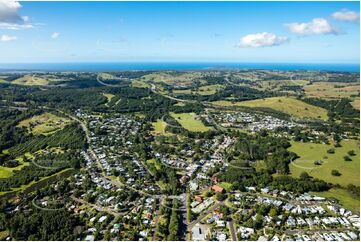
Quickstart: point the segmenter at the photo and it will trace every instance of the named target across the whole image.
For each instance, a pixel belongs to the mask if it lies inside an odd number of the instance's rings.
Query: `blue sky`
[[[342,63],[359,63],[360,44],[359,31],[359,2],[353,2],[19,2],[12,0],[0,0],[0,62],[98,62],[139,61],[172,61],[255,62]]]

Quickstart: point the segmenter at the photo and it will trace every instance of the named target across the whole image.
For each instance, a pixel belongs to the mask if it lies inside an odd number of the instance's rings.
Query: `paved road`
[[[230,233],[233,241],[237,241],[236,232],[235,234],[234,223],[232,219],[229,223]]]
[[[159,201],[158,209],[156,213],[155,219],[154,230],[152,238],[152,241],[155,241],[156,239],[156,235],[158,228],[159,215],[160,211],[161,203],[163,202],[163,198],[160,198]]]
[[[105,86],[114,87],[120,87],[120,85],[109,84],[104,82],[100,80],[100,76],[98,73],[97,78],[98,83],[99,83]]]
[[[203,212],[202,213],[198,218],[190,223],[189,223],[188,227],[190,231],[191,230],[195,224],[199,223],[202,220],[214,210],[218,208],[219,206],[223,205],[223,202],[219,202],[214,205],[210,207]]]
[[[153,93],[161,95],[169,99],[180,102],[187,102],[192,103],[192,101],[182,99],[173,97],[171,96],[165,95],[160,93],[156,91],[156,87],[152,82],[151,85],[151,90]]]

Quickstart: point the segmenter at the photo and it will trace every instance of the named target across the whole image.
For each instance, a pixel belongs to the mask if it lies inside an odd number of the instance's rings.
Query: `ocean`
[[[79,71],[90,72],[113,71],[140,70],[170,70],[187,71],[196,70],[200,71],[211,70],[242,69],[256,69],[279,70],[288,70],[295,71],[299,70],[322,71],[356,72],[360,73],[360,68],[359,64],[324,64],[288,63],[236,63],[234,62],[230,63],[202,62],[103,62],[101,63],[24,63],[0,64],[0,72],[19,71]]]

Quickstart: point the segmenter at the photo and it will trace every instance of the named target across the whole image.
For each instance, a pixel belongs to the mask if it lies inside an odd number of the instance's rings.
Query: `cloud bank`
[[[285,43],[289,41],[289,39],[285,36],[278,36],[272,33],[264,32],[260,33],[251,34],[241,37],[240,42],[237,46],[243,48],[253,48],[266,47],[277,46]]]
[[[354,11],[342,10],[343,11],[339,11],[332,14],[332,17],[337,20],[345,21],[350,22],[358,22],[359,20],[359,13],[358,13]]]
[[[9,42],[14,41],[18,38],[16,36],[2,35],[0,37],[0,41],[3,42]]]
[[[302,36],[311,35],[330,34],[334,34],[336,35],[340,33],[340,31],[331,25],[326,19],[322,18],[316,18],[311,21],[312,22],[300,23],[295,23],[285,24],[285,25],[291,32]]]
[[[22,6],[21,5],[18,1],[14,0],[0,0],[0,29],[16,30],[23,29],[33,28],[34,26],[33,25],[29,23],[29,17],[27,16],[20,16],[18,12]]]
[[[52,33],[51,38],[53,39],[57,39],[60,35],[61,34],[57,32],[53,32],[55,33]]]

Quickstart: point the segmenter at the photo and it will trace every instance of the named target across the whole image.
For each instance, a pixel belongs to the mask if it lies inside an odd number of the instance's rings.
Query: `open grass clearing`
[[[312,97],[331,99],[347,98],[351,98],[356,95],[358,98],[359,94],[360,88],[358,83],[354,83],[322,82],[316,82],[306,86],[305,85],[304,89],[307,96]]]
[[[29,86],[39,85],[41,86],[48,85],[49,81],[40,77],[38,77],[34,75],[26,75],[24,76],[19,78],[13,81],[12,80],[12,84],[24,85]]]
[[[168,136],[172,134],[167,132],[166,133],[165,129],[167,125],[168,124],[160,119],[156,120],[158,121],[152,123],[154,130],[153,132],[152,130],[152,134],[155,135],[159,135]]]
[[[67,125],[73,121],[65,117],[61,117],[48,112],[41,114],[21,121],[17,126],[18,127],[24,127],[28,129],[28,131],[35,135],[49,135],[54,133],[57,131],[62,129]]]
[[[107,103],[104,105],[108,106],[109,102],[111,102],[112,99],[115,95],[107,93],[103,93],[103,97],[104,95],[107,99]]]
[[[312,194],[328,198],[333,198],[338,200],[343,207],[352,211],[355,213],[359,213],[360,211],[360,202],[359,198],[353,195],[346,190],[345,189],[337,188],[333,188],[328,191],[322,192],[312,192]]]
[[[14,171],[18,171],[22,169],[24,167],[30,165],[30,163],[28,162],[24,162],[23,158],[21,157],[17,157],[16,160],[20,163],[18,166],[14,167],[8,167],[0,166],[0,178],[8,178],[14,175]],[[30,153],[26,153],[25,156],[29,159],[33,158],[33,157]]]
[[[291,175],[294,177],[299,177],[302,172],[306,172],[313,177],[321,179],[331,183],[338,184],[345,186],[352,184],[359,186],[360,182],[360,153],[359,142],[356,140],[343,140],[341,143],[342,147],[336,148],[332,145],[310,143],[292,142],[289,150],[299,155],[301,157],[291,162],[290,167]],[[354,150],[356,155],[354,156],[349,156],[353,161],[345,161],[344,157],[350,150]],[[341,174],[341,176],[335,176],[331,175],[331,170],[338,170]],[[335,154],[330,154],[326,151],[332,148],[335,149]],[[320,165],[315,165],[314,162],[320,160],[324,163]]]
[[[351,104],[354,108],[360,110],[360,99],[357,99],[353,101],[352,100]]]
[[[291,115],[293,117],[301,119],[318,119],[327,120],[327,110],[313,105],[308,104],[302,101],[292,97],[273,97],[269,98],[259,99],[253,100],[240,102],[222,101],[216,101],[211,103],[220,106],[243,106],[253,108],[269,108],[281,112]]]
[[[210,130],[210,127],[205,126],[202,122],[201,120],[198,120],[195,113],[175,113],[171,112],[170,115],[174,118],[186,129],[193,132],[204,132]]]

